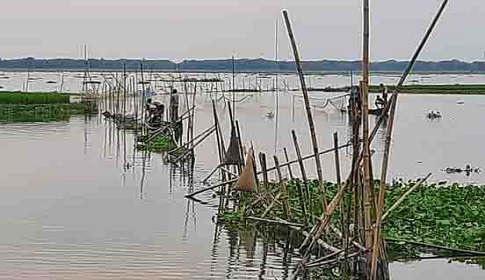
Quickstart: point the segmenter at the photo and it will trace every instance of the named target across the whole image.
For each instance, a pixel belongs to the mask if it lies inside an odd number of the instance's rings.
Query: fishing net
[[[341,95],[327,98],[323,97],[309,97],[310,102],[312,106],[313,107],[320,110],[333,110],[337,109],[339,111],[343,111],[341,112],[347,111],[348,98],[349,94],[343,94],[345,95]],[[302,94],[297,97],[303,98]]]
[[[256,188],[256,183],[254,169],[254,158],[252,154],[253,153],[248,153],[246,164],[237,182],[235,190],[239,191],[250,192],[255,192]]]
[[[236,135],[235,130],[233,127],[231,134],[231,137],[229,147],[224,157],[224,160],[223,164],[226,165],[237,165],[241,163],[240,154],[239,140]]]
[[[331,108],[336,109],[340,111],[346,111],[347,105],[348,103],[347,98],[350,95],[346,94],[344,95],[339,96],[323,99],[320,100],[322,101],[315,101],[313,105],[314,107],[319,109],[322,110],[330,109]]]

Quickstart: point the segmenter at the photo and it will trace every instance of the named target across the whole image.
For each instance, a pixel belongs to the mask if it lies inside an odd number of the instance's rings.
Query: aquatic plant
[[[40,122],[61,121],[68,120],[71,115],[76,115],[89,114],[93,113],[93,109],[92,104],[88,104],[81,102],[77,103],[57,104],[41,104],[19,105],[10,105],[0,104],[0,122]]]
[[[162,133],[156,136],[151,139],[141,139],[146,141],[142,141],[137,145],[137,149],[141,151],[148,151],[158,153],[162,153],[170,150],[174,148],[175,144],[170,136]]]
[[[48,93],[37,92],[33,93],[19,92],[8,92],[0,92],[0,104],[19,104],[23,105],[38,104],[65,104],[70,102],[70,97],[68,94]]]
[[[458,94],[477,95],[481,95],[485,94],[485,85],[477,84],[466,85],[464,84],[460,84],[428,85],[419,84],[415,85],[405,85],[401,87],[400,92],[406,93],[421,94]],[[374,85],[370,87],[370,92],[381,92],[381,87]],[[387,86],[389,91],[393,91],[395,88],[395,86],[390,85]]]
[[[462,185],[456,184],[445,185],[429,184],[418,189],[409,195],[397,209],[390,213],[383,226],[383,232],[386,237],[401,240],[408,240],[460,249],[485,252],[485,186]],[[299,186],[303,187],[307,211],[318,217],[322,214],[321,203],[324,194],[329,201],[339,189],[335,183],[325,182],[326,193],[321,192],[316,181],[303,182],[299,180],[286,181],[289,202],[292,210],[292,219],[286,219],[293,223],[305,224],[305,218],[301,210],[299,195]],[[241,218],[246,218],[250,216],[260,217],[267,209],[264,203],[254,203],[255,199],[252,194],[238,193],[239,210],[238,214],[224,214],[224,222],[234,218],[237,223],[241,223]],[[394,181],[392,185],[387,187],[387,195],[385,203],[387,209],[397,201],[415,182]],[[267,215],[267,219],[285,218],[285,210],[282,203],[276,205]],[[407,256],[418,256],[421,251],[417,250],[408,252],[401,248],[400,252]],[[271,192],[280,188],[279,184],[272,182],[267,187]],[[336,211],[332,217],[334,221],[338,221],[339,211]],[[263,184],[259,189],[264,191]],[[378,183],[376,181],[376,192]]]

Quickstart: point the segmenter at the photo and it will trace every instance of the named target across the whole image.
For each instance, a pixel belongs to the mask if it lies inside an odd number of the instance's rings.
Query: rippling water
[[[214,225],[217,203],[208,192],[199,196],[203,204],[185,200],[184,194],[202,187],[200,182],[217,163],[214,139],[204,142],[196,151],[197,160],[194,180],[189,180],[184,169],[166,164],[161,156],[135,152],[132,134],[121,132],[101,118],[74,117],[68,122],[37,124],[0,124],[0,183],[0,232],[0,279],[287,279],[297,258],[296,249],[276,241],[262,232],[229,232]],[[391,176],[412,179],[432,171],[434,181],[445,180],[460,182],[484,182],[483,173],[470,176],[446,174],[440,170],[447,167],[463,167],[468,163],[475,167],[484,168],[485,151],[482,147],[484,135],[480,116],[485,108],[485,98],[480,96],[426,96],[404,95],[400,98],[393,142]],[[244,144],[252,142],[256,150],[271,154],[275,152],[275,120],[266,119],[267,110],[274,110],[274,94],[255,95],[236,106],[236,114],[241,124]],[[448,264],[444,261],[432,260],[422,262],[390,265],[393,279],[483,279],[485,272],[476,267],[462,264]],[[292,128],[297,131],[304,154],[309,154],[311,149],[301,100],[292,98],[289,93],[281,93],[277,153],[281,157],[282,148],[287,147],[294,159],[293,145],[289,136]],[[348,141],[349,129],[346,115],[333,111],[316,110],[314,111],[321,148],[331,148],[332,132],[338,132],[342,143]],[[212,124],[210,97],[200,96],[197,102],[197,131],[203,131]],[[483,76],[459,76],[455,78],[438,76],[416,77],[426,82],[483,82]],[[346,85],[349,77],[337,76],[312,78],[314,87],[321,84]],[[380,163],[383,133],[381,129],[373,147],[375,166]],[[325,176],[331,181],[334,176],[333,158],[323,155]],[[226,140],[229,136],[227,111],[221,102],[217,107],[225,128]],[[443,112],[443,120],[429,121],[424,116],[430,109]],[[17,89],[23,75],[11,73],[12,79],[7,86]],[[72,77],[65,85],[67,89],[78,90],[79,79]],[[377,81],[396,81],[396,76],[372,77]],[[350,156],[343,150],[343,170],[347,170]],[[59,75],[54,73],[39,73],[46,80]],[[296,84],[296,76],[287,76],[288,84]],[[308,163],[307,168],[310,173],[314,164]],[[311,93],[319,98],[323,94]],[[459,106],[457,100],[465,101]]]

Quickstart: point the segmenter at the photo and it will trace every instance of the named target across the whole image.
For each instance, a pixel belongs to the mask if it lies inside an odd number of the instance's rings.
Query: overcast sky
[[[64,57],[81,57],[82,44],[88,45],[91,58],[164,58],[179,61],[183,59],[224,58],[232,56],[250,58],[275,58],[275,22],[279,21],[279,46],[281,59],[292,58],[281,14],[282,9],[288,10],[303,59],[359,59],[361,55],[361,0],[1,0],[0,5],[0,21],[2,28],[0,35],[0,57],[8,58],[32,56],[41,58]],[[443,0],[370,0],[372,21],[371,40],[371,60],[408,59]],[[485,0],[452,0],[421,58],[429,60],[451,59],[474,60],[483,59],[485,48],[485,38],[483,30],[485,19]]]

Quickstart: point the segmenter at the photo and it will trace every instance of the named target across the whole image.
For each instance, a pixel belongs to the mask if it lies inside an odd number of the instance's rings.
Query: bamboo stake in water
[[[293,173],[291,168],[291,164],[288,164],[288,173],[291,180],[295,179],[294,178]],[[286,162],[290,162],[289,159],[288,153],[286,147],[282,150],[284,150],[284,153]]]
[[[386,133],[386,137],[385,148],[381,172],[381,178],[379,194],[378,207],[375,231],[375,238],[373,246],[373,252],[371,262],[371,275],[372,279],[375,279],[376,273],[379,244],[378,239],[380,239],[381,214],[383,209],[385,194],[385,184],[387,177],[387,172],[389,157],[389,153],[391,142],[395,114],[397,102],[397,92],[394,92],[395,97],[392,100],[390,111],[389,124]],[[412,60],[415,61],[426,44],[438,21],[447,5],[450,0],[444,0],[420,44]],[[411,69],[409,68],[406,71],[408,74]]]
[[[283,204],[285,211],[285,216],[287,220],[291,220],[292,216],[292,215],[289,202],[288,192],[286,187],[286,183],[283,179],[282,173],[279,165],[279,161],[276,155],[273,156],[277,172],[279,182],[281,186],[281,189]]]
[[[311,135],[313,150],[315,158],[316,165],[319,184],[321,191],[324,191],[323,178],[322,168],[319,153],[317,137],[315,130],[313,117],[310,104],[304,76],[302,67],[301,66],[300,58],[296,43],[287,11],[283,11],[283,15],[285,20],[288,33],[291,43],[295,60],[296,66],[298,73],[303,93],[309,126]],[[323,209],[327,209],[327,203],[325,197],[323,200]]]

